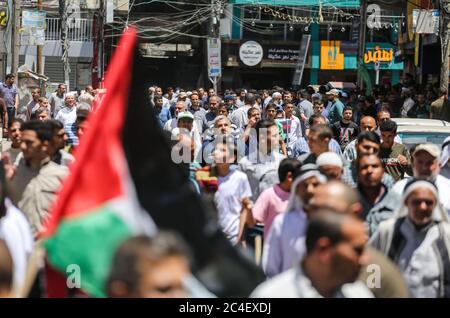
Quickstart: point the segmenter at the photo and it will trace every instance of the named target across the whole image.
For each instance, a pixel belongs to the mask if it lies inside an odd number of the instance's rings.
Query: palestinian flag
[[[220,297],[246,297],[265,277],[261,269],[229,243],[219,228],[212,198],[205,201],[196,193],[189,178],[189,164],[175,164],[171,157],[171,145],[170,134],[166,134],[160,126],[154,110],[149,104],[148,85],[161,82],[160,77],[164,70],[145,73],[145,60],[139,55],[136,31],[131,27],[125,33],[109,66],[105,84],[106,92],[95,114],[91,115],[88,130],[80,141],[79,149],[75,153],[76,161],[56,203],[46,235],[46,244],[49,264],[61,274],[65,274],[68,265],[79,264],[81,271],[81,289],[93,296],[105,296],[103,285],[108,274],[111,260],[115,249],[125,238],[138,233],[150,233],[154,230],[152,219],[158,229],[175,231],[184,239],[191,250],[194,262],[193,273],[211,292]],[[49,284],[46,290],[58,290],[56,286]],[[47,279],[55,273],[47,272]],[[140,207],[149,213],[145,216]],[[65,285],[64,277],[58,280]]]
[[[105,84],[107,92],[97,110],[89,120],[89,128],[76,152],[76,160],[71,169],[70,175],[64,184],[55,205],[47,228],[45,245],[49,264],[64,274],[69,265],[79,265],[82,290],[94,296],[104,296],[103,286],[109,270],[114,251],[123,240],[135,234],[153,234],[156,228],[148,213],[144,212],[139,204],[130,175],[122,143],[122,135],[128,103],[128,96],[131,73],[129,69],[129,61],[133,59],[136,39],[135,31],[130,29],[123,37],[111,64]]]

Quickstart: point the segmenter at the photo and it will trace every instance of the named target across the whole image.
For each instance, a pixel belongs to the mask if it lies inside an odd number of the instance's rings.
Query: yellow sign
[[[374,50],[370,50],[365,53],[364,56],[364,63],[369,64],[367,63],[378,62],[386,62],[390,63],[393,59],[393,49],[386,50],[384,49],[380,49],[380,47],[379,46],[375,46]]]
[[[327,70],[344,70],[344,54],[340,52],[340,41],[321,41],[321,52],[320,69]]]

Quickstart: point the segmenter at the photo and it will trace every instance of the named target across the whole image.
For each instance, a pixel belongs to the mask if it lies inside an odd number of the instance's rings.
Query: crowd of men
[[[225,90],[222,95],[212,89],[185,90],[153,86],[149,88],[148,106],[152,107],[160,125],[170,140],[173,161],[189,169],[190,183],[199,196],[211,197],[217,212],[217,223],[232,245],[252,255],[268,279],[254,289],[252,297],[450,297],[450,199],[446,195],[450,190],[450,137],[441,145],[426,143],[408,149],[397,135],[397,123],[391,118],[402,117],[450,120],[450,104],[447,91],[431,86],[421,87],[408,80],[401,85],[376,87],[370,96],[358,91],[347,92],[323,85],[317,88],[310,86],[299,91],[274,87],[270,90]],[[22,111],[18,109],[18,92],[14,84],[15,76],[10,73],[0,87],[3,128],[12,146],[2,153],[0,198],[0,296],[16,295],[17,289],[24,283],[27,260],[48,216],[50,207],[74,157],[70,154],[78,144],[97,93],[90,85],[80,94],[67,93],[63,84],[47,98],[37,87],[31,90],[32,99]],[[192,260],[188,249],[176,233],[161,232],[154,237],[137,236],[125,241],[115,253],[105,289],[110,297],[158,297],[213,296],[191,277]]]
[[[149,98],[161,125],[173,139],[172,159],[189,163],[192,183],[200,194],[212,194],[217,212],[217,221],[231,243],[253,251],[268,279],[253,292],[254,297],[450,297],[450,264],[449,199],[445,194],[450,191],[449,162],[450,137],[441,145],[426,143],[408,149],[397,134],[397,124],[392,118],[400,117],[450,120],[450,104],[447,91],[431,85],[421,87],[408,80],[403,85],[376,87],[370,96],[358,91],[347,92],[322,85],[295,91],[275,87],[271,90],[227,90],[219,96],[214,90],[201,88],[191,91],[169,88],[165,92],[159,87],[149,87]],[[370,281],[374,272],[379,274],[378,283]],[[262,250],[255,241],[257,236],[262,237]]]

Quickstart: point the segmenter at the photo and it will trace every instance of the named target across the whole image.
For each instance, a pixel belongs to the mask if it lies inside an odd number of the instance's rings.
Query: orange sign
[[[340,52],[340,41],[321,41],[321,50],[320,69],[327,70],[344,70],[344,54]]]

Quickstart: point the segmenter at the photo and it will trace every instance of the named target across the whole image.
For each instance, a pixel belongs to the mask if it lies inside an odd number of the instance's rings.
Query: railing
[[[92,35],[93,31],[93,20],[89,19],[68,19],[68,40],[74,42],[91,42],[93,37]],[[45,41],[59,41],[61,38],[61,20],[58,18],[46,18],[46,22]]]

